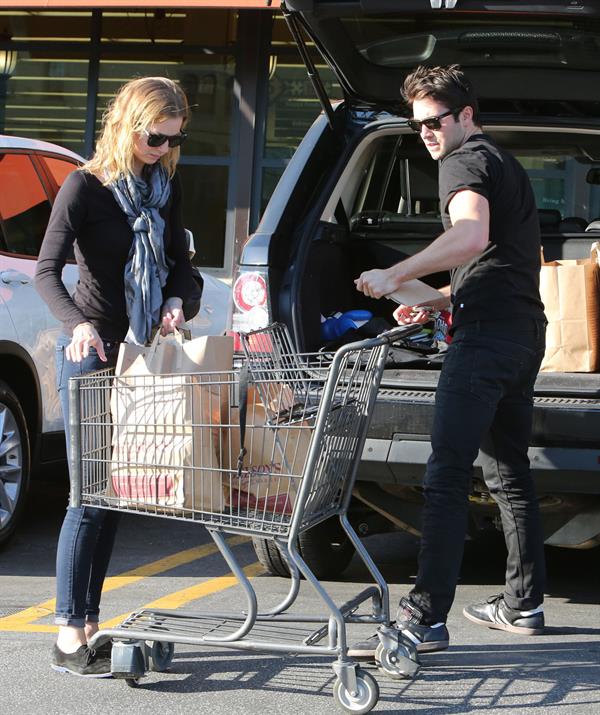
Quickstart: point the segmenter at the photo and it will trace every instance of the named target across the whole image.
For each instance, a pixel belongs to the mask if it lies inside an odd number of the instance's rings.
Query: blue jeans
[[[423,611],[425,623],[444,622],[453,601],[461,564],[468,521],[468,499],[471,488],[473,464],[480,450],[483,463],[483,475],[489,492],[499,507],[508,554],[504,598],[509,607],[521,610],[533,609],[543,602],[545,579],[543,539],[539,507],[528,458],[528,449],[532,426],[534,385],[545,348],[545,322],[531,319],[515,319],[508,321],[479,321],[457,328],[445,359],[438,383],[431,440],[432,450],[424,481],[424,503],[418,574],[409,599]]]
[[[56,575],[57,586],[55,624],[83,627],[85,622],[99,621],[99,607],[102,588],[113,547],[119,517],[119,513],[91,507],[73,508],[69,506],[60,533],[57,550]],[[68,381],[70,377],[80,376],[115,364],[118,352],[118,343],[104,343],[108,363],[102,362],[94,348],[90,348],[90,354],[78,364],[66,359],[65,350],[72,338],[60,334],[56,347],[56,377],[65,425],[65,435],[69,446],[69,416]]]

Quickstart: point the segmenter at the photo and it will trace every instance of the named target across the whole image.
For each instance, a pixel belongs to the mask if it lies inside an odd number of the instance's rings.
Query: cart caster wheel
[[[151,670],[155,672],[163,672],[167,670],[171,664],[174,656],[175,648],[173,643],[169,642],[156,641],[152,644],[150,653],[151,659]]]
[[[419,663],[416,649],[412,649],[400,644],[396,650],[390,650],[386,648],[380,643],[375,652],[375,660],[379,670],[384,673],[389,677],[397,680],[414,678],[419,669]]]
[[[140,678],[126,678],[125,681],[126,685],[132,688],[136,688],[140,687]]]
[[[370,673],[362,669],[356,668],[357,693],[353,696],[346,688],[340,678],[335,682],[333,693],[335,702],[343,711],[357,715],[362,715],[370,712],[377,703],[379,698],[379,688],[376,680]]]

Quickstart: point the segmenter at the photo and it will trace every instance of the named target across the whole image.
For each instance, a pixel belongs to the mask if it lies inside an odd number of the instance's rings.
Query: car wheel
[[[340,576],[349,564],[354,553],[354,548],[348,537],[342,528],[337,517],[333,517],[313,527],[299,536],[299,553],[318,579],[332,579]],[[254,537],[253,544],[258,560],[270,575],[289,577],[290,571],[286,561],[276,544],[270,540]]]
[[[26,420],[21,405],[17,396],[5,382],[0,381],[0,543],[5,542],[12,534],[16,527],[24,507],[29,487],[30,475],[30,458],[29,439]]]

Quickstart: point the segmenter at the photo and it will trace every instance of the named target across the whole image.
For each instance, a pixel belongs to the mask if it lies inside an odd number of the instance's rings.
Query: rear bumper
[[[529,447],[529,456],[532,470],[539,492],[563,493],[592,494],[600,495],[600,449],[545,447]],[[431,452],[430,441],[411,439],[400,439],[390,440],[369,438],[366,441],[358,474],[358,480],[385,483],[392,483],[405,486],[421,486],[426,464]],[[479,459],[475,463],[475,476],[481,473]]]

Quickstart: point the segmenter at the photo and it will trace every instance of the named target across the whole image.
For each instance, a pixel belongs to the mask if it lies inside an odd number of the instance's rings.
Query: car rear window
[[[549,232],[575,233],[585,230],[590,223],[600,217],[600,157],[594,155],[597,151],[595,138],[591,136],[587,143],[581,134],[577,136],[580,144],[568,142],[569,134],[555,135],[527,133],[520,136],[514,131],[492,132],[497,141],[511,151],[524,167],[531,181],[540,215],[542,230]],[[425,218],[435,222],[439,217],[437,174],[437,162],[433,161],[414,135],[402,135],[381,137],[352,204],[351,217],[363,212],[386,213]]]

